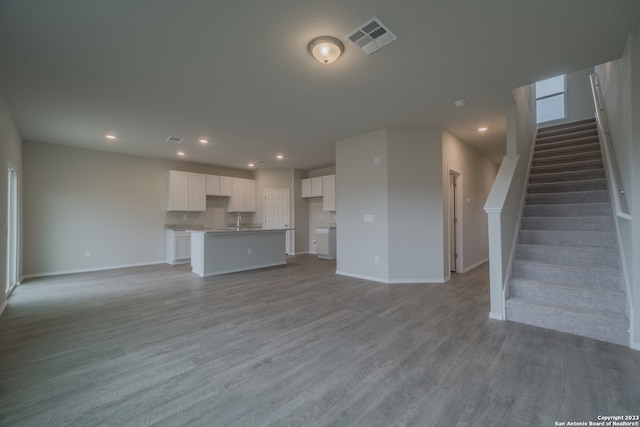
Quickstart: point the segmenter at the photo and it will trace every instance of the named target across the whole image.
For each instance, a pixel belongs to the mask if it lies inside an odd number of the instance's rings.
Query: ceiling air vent
[[[363,51],[367,56],[397,39],[397,36],[390,31],[377,17],[374,17],[362,25],[362,26],[346,36],[348,40]]]
[[[175,136],[170,136],[166,138],[166,141],[169,142],[177,144],[179,144],[183,142],[183,138],[173,137]]]

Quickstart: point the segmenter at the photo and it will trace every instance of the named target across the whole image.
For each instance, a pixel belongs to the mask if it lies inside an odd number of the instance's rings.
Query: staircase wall
[[[637,219],[640,214],[640,166],[640,28],[636,28],[628,36],[622,58],[594,67],[599,78],[604,106],[604,114],[610,133],[610,139],[613,146],[620,176],[632,217],[632,221],[616,218],[620,233],[624,260],[626,264],[630,291],[631,347],[640,351],[640,263],[636,260],[640,259],[640,224]]]

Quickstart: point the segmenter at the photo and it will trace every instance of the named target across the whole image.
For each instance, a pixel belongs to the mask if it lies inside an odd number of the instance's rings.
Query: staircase
[[[509,320],[628,346],[629,342],[629,320],[612,210],[602,162],[597,126],[594,118],[577,122],[542,128],[538,130],[520,232],[509,287],[510,295],[506,302],[506,318]]]

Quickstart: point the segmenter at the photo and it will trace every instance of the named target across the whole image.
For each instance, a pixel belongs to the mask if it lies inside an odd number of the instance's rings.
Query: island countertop
[[[274,232],[278,232],[290,230],[294,230],[289,228],[268,229],[258,228],[239,228],[241,229],[233,228],[226,228],[222,229],[202,229],[186,230],[187,232],[194,233],[212,234],[215,233],[255,233]]]
[[[234,229],[214,229],[188,230],[191,234],[191,261],[192,271],[202,277],[281,265],[286,265],[286,235],[287,229],[264,229],[256,228]]]

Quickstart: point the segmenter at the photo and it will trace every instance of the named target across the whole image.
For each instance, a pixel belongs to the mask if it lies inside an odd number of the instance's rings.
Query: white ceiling
[[[248,161],[265,161],[258,167],[319,168],[335,164],[335,141],[389,126],[440,126],[498,162],[504,153],[506,106],[511,103],[510,89],[562,73],[579,70],[620,57],[628,32],[640,24],[640,0],[329,0],[315,1],[289,0],[107,0],[0,0],[0,85],[23,139],[174,160],[178,149],[185,150],[187,161],[247,169]],[[316,61],[307,53],[307,45],[315,36],[330,35],[341,38],[376,15],[399,39],[368,57],[347,43],[345,53],[336,63],[326,66]],[[164,142],[169,135],[186,139],[180,146]],[[462,110],[453,105],[459,98],[469,102]],[[490,127],[485,135],[475,131],[482,124]],[[118,141],[105,140],[106,133],[116,133]],[[211,142],[205,146],[196,141],[203,136]],[[274,160],[277,153],[286,155],[283,161]]]

